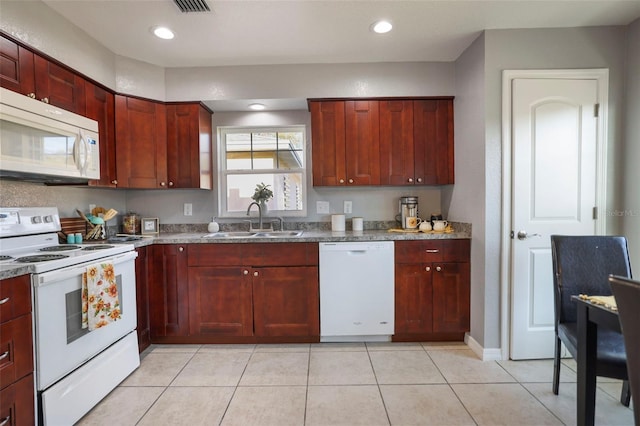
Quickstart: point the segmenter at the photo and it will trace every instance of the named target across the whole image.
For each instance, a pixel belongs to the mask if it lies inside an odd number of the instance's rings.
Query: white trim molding
[[[484,348],[472,337],[466,332],[464,340],[467,345],[482,361],[496,361],[505,359],[502,354],[502,350],[499,348]]]

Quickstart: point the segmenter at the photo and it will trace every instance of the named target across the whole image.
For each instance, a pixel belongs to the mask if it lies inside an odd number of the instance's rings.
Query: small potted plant
[[[260,205],[261,208],[265,213],[267,208],[266,204],[273,196],[273,191],[268,187],[270,186],[263,183],[260,183],[256,185],[254,194],[251,198]]]

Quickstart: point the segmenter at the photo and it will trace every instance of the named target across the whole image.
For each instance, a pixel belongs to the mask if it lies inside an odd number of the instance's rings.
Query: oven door
[[[128,252],[124,254],[54,271],[32,275],[32,281],[34,288],[34,306],[36,366],[37,390],[44,390],[136,328],[136,297],[135,264],[136,252]],[[112,261],[115,270],[119,301],[121,305],[121,318],[105,326],[92,331],[82,328],[82,305],[81,298],[82,276],[90,265]]]

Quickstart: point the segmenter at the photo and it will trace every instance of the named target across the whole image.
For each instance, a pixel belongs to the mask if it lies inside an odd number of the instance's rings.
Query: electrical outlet
[[[327,201],[317,201],[316,206],[317,204],[317,213],[320,214],[329,214],[330,212],[330,203]]]
[[[193,213],[192,208],[192,204],[190,203],[185,203],[184,206],[184,216],[192,216]]]
[[[352,201],[344,201],[344,205],[343,212],[346,214],[351,214],[352,212]]]

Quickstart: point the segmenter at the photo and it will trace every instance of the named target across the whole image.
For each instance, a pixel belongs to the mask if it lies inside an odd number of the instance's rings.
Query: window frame
[[[308,209],[307,203],[308,197],[307,168],[309,163],[307,133],[306,125],[299,124],[293,125],[253,126],[217,126],[217,133],[218,180],[217,186],[218,192],[218,217],[225,218],[247,218],[243,212],[229,211],[227,206],[228,176],[244,174],[259,175],[272,175],[294,173],[300,173],[303,188],[302,201],[302,210],[270,210],[262,217],[306,217]],[[276,132],[280,133],[293,132],[302,133],[302,156],[304,160],[304,167],[293,169],[237,169],[227,170],[226,135],[230,133],[260,133],[263,132]]]

